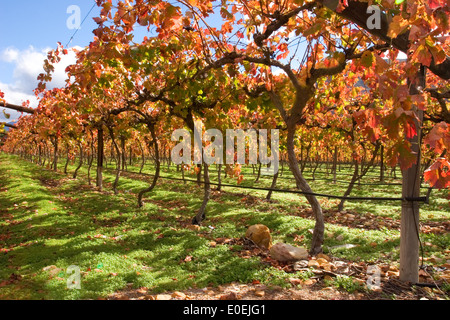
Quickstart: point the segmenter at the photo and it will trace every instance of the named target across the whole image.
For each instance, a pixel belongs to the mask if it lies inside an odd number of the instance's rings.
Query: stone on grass
[[[262,224],[257,224],[249,227],[246,233],[245,237],[251,240],[256,244],[261,247],[268,249],[272,248],[272,239],[269,228],[266,226]]]
[[[276,243],[270,250],[270,254],[272,258],[281,262],[297,261],[307,259],[308,257],[308,252],[305,248],[297,247],[288,244],[282,243]]]

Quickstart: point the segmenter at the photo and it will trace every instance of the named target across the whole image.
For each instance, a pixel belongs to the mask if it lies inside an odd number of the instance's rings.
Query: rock
[[[295,262],[293,266],[294,271],[298,271],[304,268],[308,267],[308,260],[302,260]]]
[[[265,291],[259,290],[254,292],[255,296],[260,297],[261,297],[265,296]]]
[[[303,285],[307,285],[307,286],[315,284],[316,281],[313,279],[308,279],[304,281],[303,280]]]
[[[303,281],[301,279],[297,278],[289,278],[289,282],[293,285],[295,286],[301,284]]]
[[[266,226],[262,224],[257,224],[249,227],[246,233],[245,237],[251,240],[256,244],[269,250],[272,246],[272,239],[269,228]]]
[[[176,291],[172,293],[171,297],[174,298],[183,300],[186,299],[186,294],[185,294],[182,292]]]
[[[277,243],[271,247],[270,252],[271,257],[276,260],[283,262],[303,260],[308,258],[308,251],[304,248],[296,247],[288,244],[282,243]]]
[[[227,294],[221,295],[219,298],[219,300],[237,300],[241,299],[241,296],[236,292],[232,291]]]

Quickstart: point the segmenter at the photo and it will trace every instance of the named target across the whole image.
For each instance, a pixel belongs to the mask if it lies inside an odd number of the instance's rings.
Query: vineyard
[[[37,108],[8,103],[8,95],[0,91],[0,108],[22,112],[17,122],[0,124],[0,299],[289,300],[307,299],[380,300],[449,299],[450,284],[449,180],[450,115],[448,109],[450,71],[448,25],[450,4],[444,0],[422,1],[288,1],[126,1],[96,0],[100,13],[91,43],[80,51],[61,45],[49,52],[36,85]],[[67,67],[65,87],[51,87],[56,65],[72,50],[76,50],[76,63]],[[146,26],[148,34],[140,39],[134,30]],[[230,131],[243,133],[242,139],[229,138]]]

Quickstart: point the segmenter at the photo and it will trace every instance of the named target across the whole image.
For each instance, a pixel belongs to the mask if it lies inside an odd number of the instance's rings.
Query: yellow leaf
[[[391,38],[395,38],[404,31],[409,24],[407,20],[405,20],[400,16],[395,16],[389,26],[388,36]]]

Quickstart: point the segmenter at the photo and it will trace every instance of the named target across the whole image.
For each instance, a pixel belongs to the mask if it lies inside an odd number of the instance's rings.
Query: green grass
[[[114,177],[113,172],[107,169],[104,174],[105,192],[98,192],[87,184],[85,166],[80,170],[79,178],[75,180],[66,175],[48,170],[15,156],[0,154],[0,248],[7,249],[0,252],[0,299],[96,299],[126,288],[131,284],[134,288],[147,287],[151,293],[223,284],[235,281],[246,283],[256,280],[266,284],[286,286],[290,277],[308,278],[308,273],[289,274],[263,264],[256,256],[248,259],[241,258],[227,245],[210,246],[210,242],[220,237],[239,238],[243,236],[248,226],[257,223],[263,223],[271,229],[274,240],[309,247],[314,220],[296,216],[298,211],[308,207],[304,198],[294,194],[273,193],[273,202],[258,200],[252,203],[241,200],[248,195],[264,198],[265,192],[226,187],[220,196],[215,194],[208,204],[207,219],[198,233],[185,228],[202,203],[202,189],[195,184],[161,179],[154,191],[146,195],[144,208],[137,209],[135,193],[148,185],[148,181],[132,179],[122,175],[119,185],[120,193],[115,196],[110,190]],[[327,224],[324,250],[334,256],[355,261],[389,261],[398,262],[399,231],[390,229],[370,230]],[[348,202],[346,207],[361,214],[369,213],[399,219],[400,203]],[[422,217],[430,221],[448,220],[449,212],[445,192],[435,191],[431,204],[421,208]],[[445,257],[442,251],[450,246],[449,235],[422,235],[423,240],[432,244],[425,252],[426,256]],[[313,184],[313,191],[333,194],[343,194],[345,185],[317,179]],[[81,269],[81,290],[67,289],[67,270],[73,264]],[[354,195],[372,194],[391,196],[400,190],[397,185],[387,189],[355,187]],[[325,210],[333,210],[338,201],[322,198],[321,202]],[[245,168],[245,179],[242,185],[253,185],[252,168]],[[162,176],[180,177],[173,166],[169,169],[165,165],[162,170]],[[292,180],[280,178],[278,188],[293,188]],[[351,249],[328,249],[334,246],[349,243],[358,245]],[[263,176],[257,186],[270,186],[270,178]],[[20,280],[9,283],[12,274],[21,276]],[[56,271],[43,271],[43,267],[56,266]],[[295,242],[295,236],[303,236],[302,242]],[[145,172],[152,173],[152,166],[146,166]],[[223,183],[235,183],[234,179],[228,178]],[[75,165],[71,164],[68,172],[73,172]],[[137,166],[129,169],[138,171]],[[289,176],[285,169],[284,178]]]

